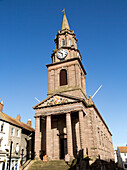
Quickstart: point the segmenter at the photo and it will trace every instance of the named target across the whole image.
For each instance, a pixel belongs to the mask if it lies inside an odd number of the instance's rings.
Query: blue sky
[[[71,1],[66,0],[62,1],[54,0],[55,1],[48,0],[44,1],[40,0],[0,0],[0,96],[4,103],[4,112],[9,115],[15,118],[17,114],[21,114],[21,121],[26,122],[31,117],[34,128],[34,110],[31,108],[38,102],[33,98],[36,97],[40,100],[45,99],[47,95],[48,79],[48,73],[45,65],[51,63],[51,58],[50,58],[52,51],[55,47],[54,40],[56,34],[61,27],[62,17],[61,9],[66,8],[66,13],[69,23],[71,29],[74,30],[78,40],[78,49],[80,50],[83,60],[82,61],[87,73],[86,79],[87,89],[87,96],[95,94],[94,93],[102,83],[103,86],[93,99],[97,107],[113,135],[113,141],[114,147],[127,144],[127,122],[126,124],[127,116],[126,106],[127,86],[127,75],[126,77],[127,69],[126,65],[127,63],[127,0],[69,0]]]

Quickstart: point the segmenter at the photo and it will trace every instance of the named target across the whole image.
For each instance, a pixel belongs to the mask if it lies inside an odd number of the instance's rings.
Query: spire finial
[[[69,26],[65,13],[65,8],[61,11],[64,12],[62,24],[61,30],[67,29],[70,30]]]

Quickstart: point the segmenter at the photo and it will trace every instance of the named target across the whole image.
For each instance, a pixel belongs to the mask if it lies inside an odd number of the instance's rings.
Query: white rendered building
[[[12,143],[12,147],[10,169],[17,170],[19,170],[20,164],[21,161],[23,165],[28,159],[31,159],[31,154],[34,153],[34,130],[31,126],[31,120],[28,120],[27,124],[25,124],[19,120],[21,119],[20,115],[17,115],[17,118],[15,119],[11,117],[4,113],[3,112],[3,103],[1,100],[0,105],[0,170],[5,170],[9,168],[10,152],[10,147]]]
[[[117,152],[118,166],[119,168],[123,168],[123,169],[127,170],[127,146],[122,146],[117,148]]]

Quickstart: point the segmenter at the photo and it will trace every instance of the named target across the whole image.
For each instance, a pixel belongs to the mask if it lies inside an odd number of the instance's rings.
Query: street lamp
[[[23,157],[24,153],[23,155],[24,149],[22,149],[21,157],[22,155],[21,162],[21,167],[23,164]]]
[[[10,170],[11,166],[11,160],[12,148],[13,141],[11,141],[10,146],[10,151],[9,164],[9,170]]]

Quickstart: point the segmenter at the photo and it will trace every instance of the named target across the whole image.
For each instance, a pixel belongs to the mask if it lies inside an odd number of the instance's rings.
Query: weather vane
[[[64,9],[60,12],[64,12],[65,14],[65,8],[62,8]]]

